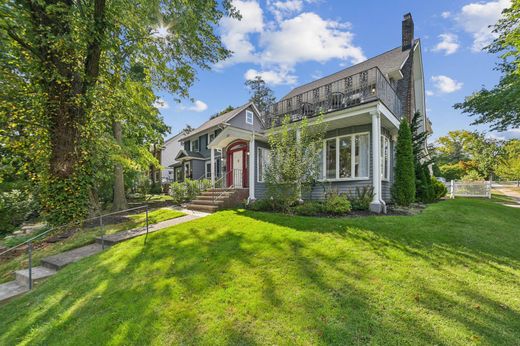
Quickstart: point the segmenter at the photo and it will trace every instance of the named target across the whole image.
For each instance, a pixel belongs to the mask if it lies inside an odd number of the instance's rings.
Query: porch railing
[[[370,102],[376,100],[380,100],[399,120],[402,117],[401,102],[396,92],[379,68],[375,67],[346,77],[339,79],[327,84],[280,101],[271,106],[266,116],[267,126],[277,126],[281,124],[284,116],[289,116],[291,121],[295,121],[316,116],[320,114],[347,108]]]

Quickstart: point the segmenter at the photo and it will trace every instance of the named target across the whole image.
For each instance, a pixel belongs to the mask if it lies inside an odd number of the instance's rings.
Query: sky
[[[520,136],[520,129],[514,129],[505,133],[490,133],[487,126],[471,126],[472,118],[454,109],[453,105],[484,86],[491,87],[497,83],[500,75],[494,68],[498,61],[497,57],[481,50],[492,40],[494,35],[488,27],[496,22],[502,10],[510,5],[510,0],[479,1],[475,0],[391,0],[360,1],[356,0],[233,0],[242,15],[241,21],[223,17],[217,29],[226,48],[234,52],[230,58],[213,66],[210,70],[199,70],[198,77],[190,91],[191,98],[176,102],[174,95],[159,93],[158,107],[173,135],[177,133],[188,124],[195,128],[228,105],[239,106],[249,101],[249,92],[243,82],[260,74],[279,99],[295,87],[330,74],[401,45],[401,22],[404,14],[411,12],[415,23],[415,38],[421,38],[425,79],[427,114],[433,125],[432,141],[452,130],[464,129],[488,132],[488,136],[505,139]]]

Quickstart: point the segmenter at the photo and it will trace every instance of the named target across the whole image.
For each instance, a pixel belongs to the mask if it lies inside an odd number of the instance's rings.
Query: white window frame
[[[257,150],[257,157],[256,168],[257,182],[260,183],[264,183],[265,181],[263,174],[261,177],[260,172],[260,161],[263,157],[263,155],[262,151],[268,152],[267,153],[268,156],[270,154],[270,150],[266,148],[258,147]],[[264,169],[264,173],[265,175],[265,170],[266,164],[265,161],[263,165]]]
[[[381,165],[381,178],[386,181],[390,181],[391,163],[391,144],[390,140],[387,136],[383,135],[381,135],[381,151],[380,155]],[[388,156],[385,161],[384,153],[385,143],[385,142],[388,143]],[[385,176],[385,168],[388,168],[387,172],[387,176]]]
[[[245,115],[245,120],[246,124],[253,125],[254,121],[254,113],[252,111],[248,110],[246,110]]]
[[[323,163],[322,172],[323,178],[319,181],[351,181],[370,180],[370,165],[371,159],[370,155],[371,151],[370,132],[360,132],[356,133],[327,138],[323,140]],[[362,135],[368,135],[368,139],[367,143],[368,147],[367,152],[368,171],[368,176],[359,177],[355,177],[339,178],[339,159],[340,155],[339,144],[341,138],[351,137],[351,171],[353,176],[355,173],[355,141],[356,137]],[[336,141],[336,151],[335,156],[336,170],[336,174],[335,178],[327,178],[327,142],[333,139],[337,140]]]
[[[198,137],[196,140],[191,140],[190,144],[191,146],[191,151],[194,152],[199,152],[200,150],[200,146],[199,148],[200,142]],[[195,141],[197,144],[197,150],[195,150],[194,145]]]
[[[207,160],[206,162],[205,160],[205,177],[206,179],[210,179],[211,177],[211,160]],[[208,168],[208,163],[209,165],[209,171]]]
[[[208,133],[208,138],[207,149],[209,149],[209,145],[214,139],[215,138],[215,134],[214,133],[210,133],[209,135]]]

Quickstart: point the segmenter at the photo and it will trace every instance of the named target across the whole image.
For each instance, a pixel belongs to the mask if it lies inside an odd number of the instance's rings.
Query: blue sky
[[[167,124],[172,127],[172,133],[178,133],[187,123],[195,128],[228,105],[238,106],[248,101],[249,95],[244,83],[245,79],[261,73],[279,99],[296,86],[335,72],[365,59],[399,46],[401,41],[401,21],[404,14],[411,11],[415,24],[415,37],[421,39],[422,44],[427,97],[427,112],[433,124],[434,133],[433,140],[451,130],[462,129],[486,131],[486,126],[470,126],[471,119],[451,107],[482,86],[492,87],[498,80],[499,73],[493,70],[497,58],[481,50],[493,37],[487,26],[496,22],[502,9],[509,5],[509,0],[480,1],[476,0],[442,0],[428,1],[406,0],[374,0],[369,2],[349,0],[242,0],[234,2],[244,16],[240,22],[226,18],[220,24],[219,31],[225,45],[235,53],[230,59],[213,67],[211,71],[200,71],[197,80],[190,93],[193,100],[184,100],[177,104],[171,95],[160,93],[163,102],[160,110]],[[489,135],[497,137],[520,137],[520,130],[514,130],[507,133]]]

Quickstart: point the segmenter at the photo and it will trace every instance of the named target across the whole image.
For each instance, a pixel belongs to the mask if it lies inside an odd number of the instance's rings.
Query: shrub
[[[301,204],[297,205],[291,208],[291,210],[294,214],[298,215],[307,216],[317,216],[323,214],[325,209],[323,203],[316,201],[308,201]]]
[[[330,194],[327,198],[323,206],[323,211],[328,214],[333,215],[341,215],[349,213],[351,210],[351,204],[347,197],[342,195],[336,194]]]
[[[374,196],[374,188],[371,186],[363,186],[362,188],[356,187],[356,193],[352,195],[347,196],[350,201],[353,210],[369,210],[370,204]]]
[[[412,146],[412,136],[410,128],[406,119],[401,122],[399,129],[396,150],[395,180],[392,189],[392,196],[395,203],[402,206],[408,206],[414,202],[416,190],[415,183],[415,179],[414,158]]]
[[[161,194],[162,192],[162,186],[160,182],[156,182],[158,183],[154,183],[151,185],[150,192],[152,194]]]
[[[39,210],[39,204],[34,198],[32,194],[19,190],[11,190],[13,191],[0,193],[0,233],[9,233],[13,231],[25,221],[32,216],[35,216]]]
[[[462,181],[472,182],[473,181],[481,181],[486,180],[475,170],[469,170],[466,175],[462,177]]]
[[[193,200],[196,197],[204,190],[208,189],[212,186],[211,181],[207,179],[199,180],[195,180],[187,179],[183,182],[174,182],[170,184],[169,192],[173,199],[173,204],[179,204]]]
[[[255,201],[254,202],[247,205],[247,208],[254,211],[273,211],[272,207],[272,203],[270,200],[266,199],[259,199]]]
[[[447,192],[448,192],[447,188],[444,183],[441,182],[435,178],[431,178],[433,179],[431,180],[434,193],[434,197],[435,199],[439,199],[445,196],[446,196]]]

